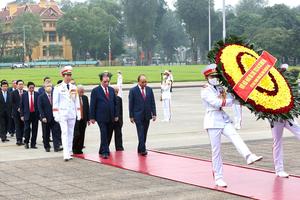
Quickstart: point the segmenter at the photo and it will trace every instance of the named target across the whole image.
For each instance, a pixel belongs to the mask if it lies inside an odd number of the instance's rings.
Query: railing
[[[74,66],[79,65],[96,65],[97,63],[97,61],[36,61],[34,62],[26,62],[27,65],[31,67],[47,67],[45,66],[51,67],[55,66],[56,67],[68,65]],[[0,63],[0,67],[11,67],[15,64],[22,64],[19,62],[15,63]]]

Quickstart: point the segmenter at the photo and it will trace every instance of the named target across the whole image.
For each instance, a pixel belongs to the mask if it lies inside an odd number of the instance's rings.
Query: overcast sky
[[[295,7],[299,5],[300,5],[300,1],[298,0],[269,0],[269,5],[271,5],[283,3],[291,7]],[[12,2],[14,0],[0,0],[0,8],[6,7],[5,6],[8,2]],[[215,0],[215,5],[216,9],[220,9],[222,6],[222,4],[223,0]],[[226,0],[226,5],[230,5],[234,6],[239,0]],[[175,0],[166,0],[168,3],[171,8],[173,4],[173,3],[177,1]],[[78,2],[82,2],[86,0],[73,0],[71,1]],[[34,1],[38,1],[40,0],[36,0]]]

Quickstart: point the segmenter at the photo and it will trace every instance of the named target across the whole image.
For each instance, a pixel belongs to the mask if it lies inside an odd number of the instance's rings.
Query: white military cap
[[[282,69],[286,69],[287,70],[289,66],[288,64],[283,64],[279,67]]]
[[[72,70],[73,70],[72,66],[67,65],[69,66],[64,66],[61,70],[61,74],[62,76],[68,74],[72,74]]]
[[[209,64],[211,65],[207,65],[202,72],[204,76],[212,75],[215,74],[216,76],[217,72],[217,68],[216,70],[217,66],[216,64]]]

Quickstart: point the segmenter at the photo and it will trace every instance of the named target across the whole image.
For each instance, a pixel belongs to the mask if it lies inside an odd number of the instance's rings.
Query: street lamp
[[[26,59],[26,29],[24,28],[28,27],[32,27],[29,25],[24,25],[21,27],[16,27],[18,28],[22,28],[23,32],[23,63],[25,63]]]
[[[225,43],[226,33],[226,23],[225,18],[226,20],[225,13],[225,0],[223,0],[223,40]]]
[[[211,49],[211,0],[209,0],[208,4],[209,2],[208,11],[208,28],[209,34],[208,32],[209,40],[209,52]]]
[[[108,59],[109,63],[109,66],[111,66],[111,26],[109,26],[109,30],[108,39],[109,40],[108,45],[108,57],[109,61]]]

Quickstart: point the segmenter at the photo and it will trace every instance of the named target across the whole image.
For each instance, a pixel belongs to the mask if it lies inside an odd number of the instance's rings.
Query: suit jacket
[[[148,120],[152,119],[152,116],[156,116],[156,108],[154,96],[153,91],[150,87],[146,86],[145,89],[146,94],[146,98],[144,101],[144,99],[139,88],[139,86],[134,86],[136,87],[131,88],[129,94],[129,116],[130,118],[134,118],[135,121],[139,121]]]
[[[88,98],[86,95],[84,95],[82,96],[83,110],[83,116],[81,116],[81,119],[86,122],[90,120],[89,115],[90,110]]]
[[[46,118],[48,123],[50,123],[54,122],[53,112],[52,110],[52,106],[49,100],[47,93],[43,92],[45,93],[39,95],[38,98],[37,105],[38,103],[38,109],[41,119],[44,118]]]
[[[109,96],[109,101],[106,97],[102,87],[98,86],[99,87],[94,88],[91,93],[90,108],[90,119],[94,119],[98,122],[113,122],[115,117],[117,117],[119,112],[116,107],[116,96],[113,88],[109,86],[108,88]]]
[[[4,112],[5,111],[7,112],[9,116],[11,115],[11,111],[12,107],[10,106],[12,106],[11,101],[11,94],[12,93],[8,92],[7,93],[6,103],[3,96],[3,91],[0,91],[0,114],[1,116]]]
[[[233,97],[229,94],[227,94],[226,99],[224,101],[220,98],[219,97],[221,93],[222,90],[224,90],[222,86],[217,86],[215,87],[209,84],[201,91],[201,96],[205,109],[206,107],[206,112],[204,118],[204,129],[213,128],[224,128],[224,127],[226,123],[230,123],[232,122],[230,118],[224,111],[222,107],[228,106],[232,106],[234,102],[234,101]]]
[[[30,119],[30,115],[29,98],[29,92],[27,92],[23,94],[20,107],[20,115],[21,117],[24,116],[24,119],[25,121]],[[34,112],[37,118],[39,117],[38,106],[38,98],[39,94],[38,92],[34,92]]]
[[[20,114],[18,110],[20,107],[21,99],[19,93],[19,91],[18,90],[14,90],[11,94],[12,106],[12,113],[13,117],[19,117],[19,113]],[[24,94],[25,93],[26,93],[25,89],[24,91],[23,89],[23,96]]]
[[[12,87],[9,87],[8,90],[8,92],[12,93],[14,90],[17,90],[12,88]]]

